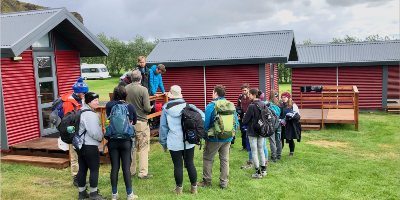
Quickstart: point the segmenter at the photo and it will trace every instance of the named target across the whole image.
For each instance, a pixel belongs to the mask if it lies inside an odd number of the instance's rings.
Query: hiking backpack
[[[185,141],[186,141],[190,144],[196,144],[200,145],[200,149],[201,149],[202,143],[202,139],[205,132],[204,122],[200,113],[195,109],[191,107],[186,102],[186,107],[183,109],[181,118],[181,122],[183,134],[184,147],[186,150]]]
[[[273,116],[273,121],[272,119],[273,123],[273,127],[276,129],[278,128],[279,124],[279,117],[276,113],[271,107],[271,106],[272,105],[270,101],[267,105],[268,106],[267,109],[270,109]]]
[[[122,104],[117,104],[113,106],[109,117],[107,118],[110,120],[110,124],[106,127],[106,133],[104,134],[104,138],[108,140],[111,139],[122,139],[133,138],[135,135],[133,127],[130,123],[129,117],[129,113],[126,102]]]
[[[50,115],[50,122],[57,128],[59,128],[59,125],[61,121],[64,116],[63,105],[64,101],[60,98],[62,97],[58,97],[57,99],[53,101],[52,106],[52,112]],[[72,105],[74,106],[74,110],[78,109],[77,108],[73,103]]]
[[[93,111],[89,109],[85,109],[83,110],[74,110],[70,112],[67,113],[62,119],[59,125],[59,129],[60,135],[62,141],[68,144],[72,144],[74,136],[79,134],[80,121],[81,115],[82,113],[88,111]],[[73,133],[69,133],[67,130],[68,125],[69,126],[74,126],[75,128],[75,132]],[[86,129],[80,136],[79,137],[86,133]]]
[[[260,137],[269,137],[273,135],[274,134],[277,127],[276,125],[277,117],[274,111],[266,105],[264,104],[260,107],[257,103],[256,105],[260,111],[260,113],[259,117],[255,123],[254,124],[254,132]]]
[[[235,107],[233,103],[229,101],[225,100],[217,100],[219,101],[214,101],[215,106],[214,111],[214,121],[213,128],[208,131],[208,136],[213,136],[218,139],[223,139],[221,140],[232,138],[235,134],[235,127],[236,123],[235,114]]]

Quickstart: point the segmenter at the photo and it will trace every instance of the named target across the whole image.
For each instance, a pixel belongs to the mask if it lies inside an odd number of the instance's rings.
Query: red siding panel
[[[336,67],[328,67],[326,68],[292,68],[292,98],[295,103],[300,107],[300,86],[319,85],[336,85]],[[304,108],[321,108],[321,100],[307,100],[302,103]],[[318,97],[321,95],[313,93],[303,93],[303,97]],[[325,104],[325,100],[324,103]]]
[[[8,144],[11,145],[40,137],[40,127],[38,113],[35,74],[33,63],[32,51],[25,51],[21,54],[22,60],[17,62],[11,60],[11,58],[1,58],[1,70],[4,100],[7,130]],[[16,73],[23,74],[24,79],[16,78]],[[23,117],[20,117],[22,113]],[[21,113],[17,115],[16,113]]]
[[[59,95],[72,91],[72,85],[76,82],[79,77],[81,77],[80,68],[79,52],[78,51],[66,50],[57,50],[56,52],[55,50],[56,60],[57,71],[58,87],[58,91]]]
[[[369,67],[362,66],[358,67],[338,67],[338,82],[339,86],[344,85],[354,85],[358,87],[359,93],[359,108],[382,108],[382,75],[383,71],[382,66],[375,66]],[[339,105],[340,104],[345,101],[339,101]]]
[[[204,97],[204,78],[203,67],[181,67],[177,68],[167,68],[166,73],[162,74],[162,77],[165,90],[167,93],[172,85],[179,85],[181,88],[183,97],[187,103],[193,104],[200,109],[204,111],[205,110]],[[158,88],[158,92],[160,91]]]
[[[270,63],[266,63],[265,66],[265,78],[266,84],[265,82],[266,86],[266,91],[262,91],[265,92],[265,97],[264,97],[265,99],[264,100],[269,97],[269,93],[270,93],[272,87],[271,82],[271,72]]]
[[[388,98],[400,98],[400,91],[399,93],[400,87],[400,83],[399,70],[400,66],[398,65],[396,66],[388,66]]]
[[[279,94],[279,80],[278,67],[278,63],[274,63],[274,90],[278,92]]]
[[[205,68],[206,78],[206,90],[207,104],[212,101],[212,93],[215,85],[224,85],[226,88],[226,93],[225,98],[230,101],[236,104],[238,97],[241,93],[241,88],[242,84],[247,83],[250,85],[250,88],[259,87],[259,65],[237,65],[233,66],[210,66]]]

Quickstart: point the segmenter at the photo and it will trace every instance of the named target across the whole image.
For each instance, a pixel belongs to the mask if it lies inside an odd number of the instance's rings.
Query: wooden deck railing
[[[330,109],[353,109],[354,111],[354,119],[355,129],[357,132],[358,128],[359,106],[359,94],[358,90],[356,86],[323,86],[323,92],[319,93],[313,93],[316,94],[321,94],[321,96],[319,97],[303,97],[303,92],[300,92],[300,106],[301,110],[303,106],[303,100],[321,100],[321,109],[322,123],[321,128],[324,129],[324,110],[325,108]],[[352,105],[331,105],[331,100],[350,100],[352,101]],[[328,105],[324,104],[324,100],[329,100]],[[338,92],[338,90],[347,90],[346,92]],[[331,90],[336,90],[335,92],[331,92]],[[351,90],[351,92],[349,91],[348,90]]]
[[[105,106],[99,106],[96,110],[96,112],[99,112],[101,117],[101,125],[103,133],[104,136],[105,130],[106,113],[106,109]],[[158,97],[154,96],[150,96],[149,99],[149,101],[151,101],[159,99],[163,99],[163,100],[164,105],[167,101],[168,103],[168,96],[165,94],[159,94],[159,96]],[[147,119],[152,119],[150,118],[156,117],[161,115],[162,111],[160,111],[149,115],[147,115]],[[110,100],[112,99],[113,93],[109,93]],[[106,141],[103,137],[103,141],[102,142],[104,146],[106,143]],[[104,152],[102,153],[107,153],[107,147]]]

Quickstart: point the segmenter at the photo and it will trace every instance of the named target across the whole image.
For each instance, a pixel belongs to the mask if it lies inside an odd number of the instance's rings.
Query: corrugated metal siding
[[[278,67],[278,63],[274,63],[274,90],[278,92],[279,94],[279,80]]]
[[[372,67],[338,67],[338,86],[345,85],[353,85],[357,86],[359,93],[359,108],[382,108],[382,66],[376,66]],[[345,101],[339,101],[339,105],[343,105],[340,103]]]
[[[237,100],[241,92],[241,88],[242,84],[247,83],[250,85],[250,88],[259,87],[259,65],[238,65],[234,66],[211,66],[205,68],[206,76],[206,90],[207,104],[212,101],[212,93],[216,85],[224,85],[226,88],[226,93],[225,98],[232,102],[236,105]]]
[[[265,66],[265,74],[266,78],[265,76],[266,91],[263,91],[265,94],[264,100],[268,99],[272,86],[271,83],[271,72],[270,63],[266,63]]]
[[[166,73],[162,74],[163,83],[166,92],[169,92],[171,85],[179,85],[181,88],[183,97],[187,103],[193,104],[200,109],[204,111],[205,110],[204,95],[204,78],[203,67],[182,67],[178,68],[167,68]],[[160,91],[158,88],[158,92]]]
[[[67,92],[71,92],[72,90],[72,86],[77,80],[81,75],[80,70],[80,66],[79,53],[78,51],[58,50],[56,52],[55,50],[56,60],[57,71],[58,87],[58,91],[59,95],[61,95]]]
[[[35,73],[33,63],[32,51],[25,51],[21,54],[22,60],[17,62],[11,61],[11,58],[1,58],[1,72],[3,89],[6,120],[8,140],[9,145],[11,145],[40,137],[40,127],[38,113]],[[23,74],[23,78],[16,77],[16,74]]]
[[[336,67],[328,67],[326,68],[292,68],[292,98],[295,103],[300,107],[300,86],[319,85],[336,85]],[[303,102],[303,108],[321,108],[321,100],[307,100]],[[316,94],[313,92],[309,93],[303,93],[303,97],[318,97],[322,95]],[[324,101],[324,104],[330,102]]]
[[[388,66],[388,98],[400,98],[400,91],[399,93],[400,87],[400,81],[399,72],[400,66],[396,65],[398,66]]]

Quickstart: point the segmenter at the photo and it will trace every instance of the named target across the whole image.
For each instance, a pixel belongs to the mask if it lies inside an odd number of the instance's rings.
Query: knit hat
[[[99,95],[92,92],[87,92],[85,95],[85,103],[87,104],[94,100],[94,99],[99,98]]]
[[[85,83],[81,77],[79,78],[78,79],[72,87],[75,94],[76,93],[81,93],[88,92],[89,90],[89,88],[86,83]]]
[[[168,97],[172,99],[175,99],[182,98],[181,90],[180,86],[176,85],[172,85],[174,86],[171,86],[171,88],[168,94]]]
[[[290,99],[291,97],[291,95],[287,92],[283,92],[281,95],[281,97],[285,96]]]

